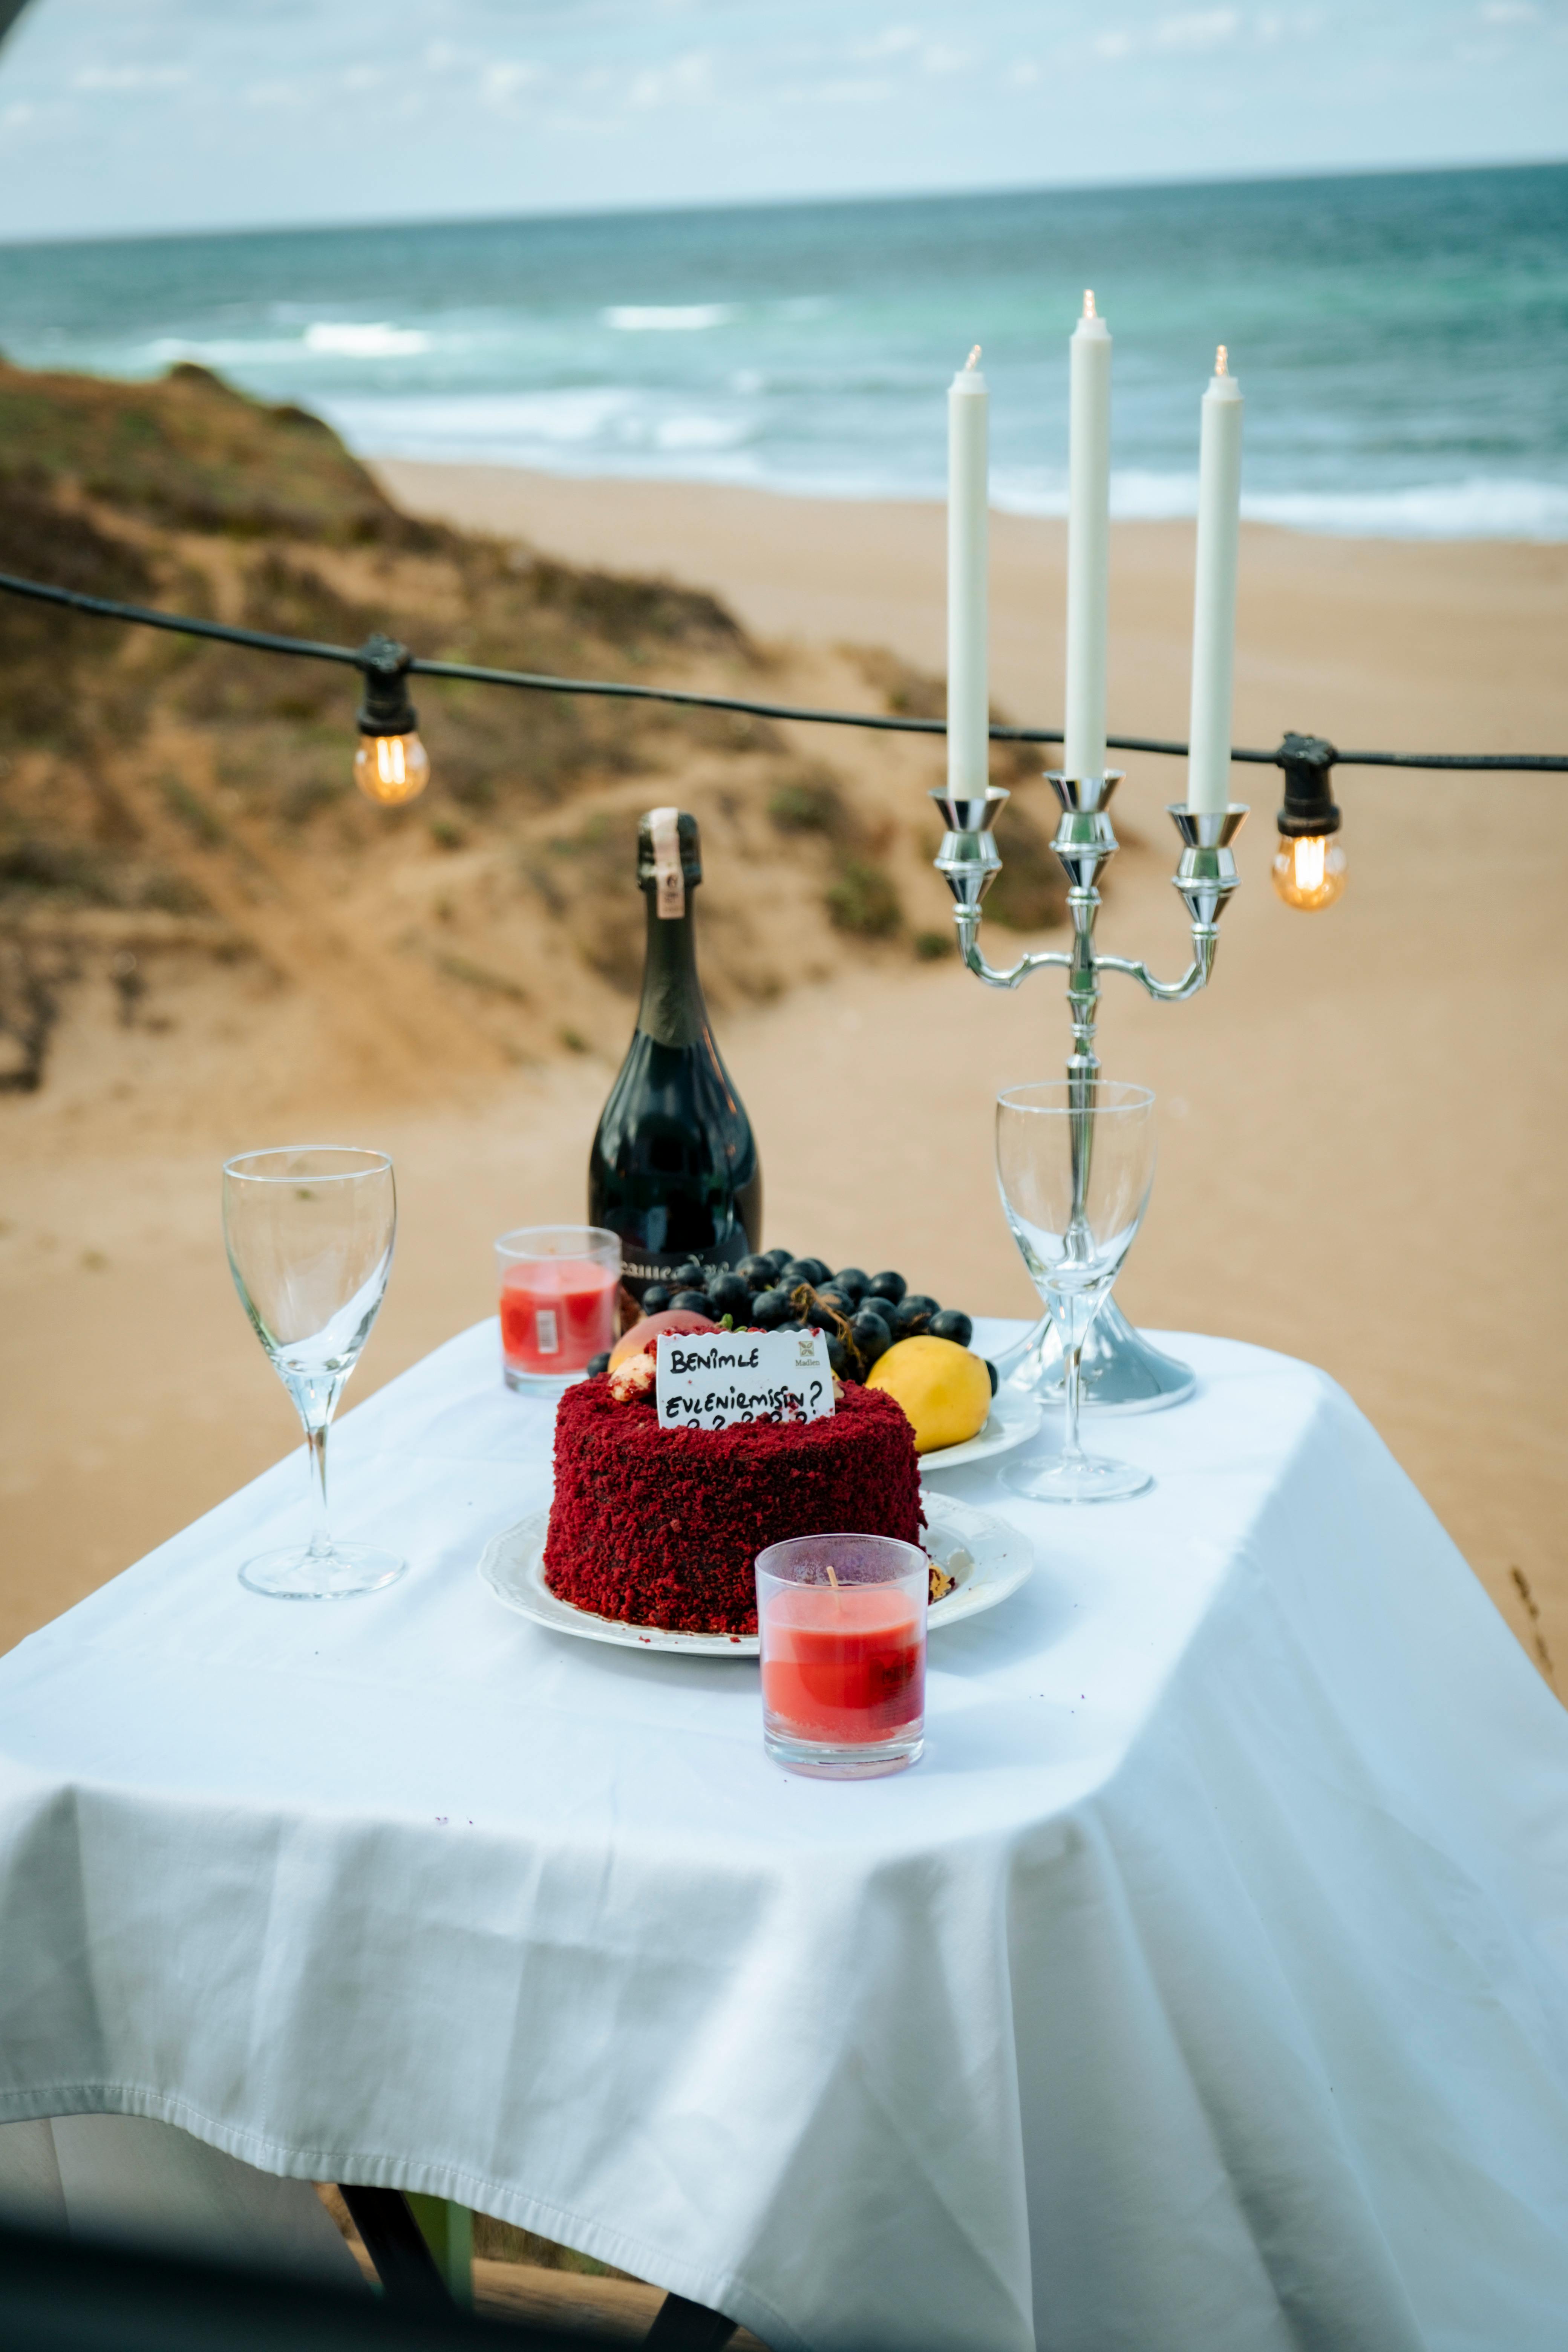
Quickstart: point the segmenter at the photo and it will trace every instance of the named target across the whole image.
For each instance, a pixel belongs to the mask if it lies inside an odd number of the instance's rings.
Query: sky
[[[847,194],[1188,179],[1560,158],[1568,153],[1568,0],[1275,0],[1268,6],[1185,5],[1177,0],[33,0],[0,54],[0,215],[7,240],[156,231],[601,210]]]

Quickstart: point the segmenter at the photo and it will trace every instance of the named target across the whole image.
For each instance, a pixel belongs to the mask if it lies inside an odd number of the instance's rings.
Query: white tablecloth
[[[1033,1581],[1001,1609],[932,1639],[928,1755],[912,1772],[859,1786],[791,1779],[763,1757],[755,1665],[628,1654],[545,1633],[500,1611],[473,1573],[484,1538],[547,1497],[549,1410],[503,1391],[491,1325],[457,1339],[349,1416],[334,1439],[339,1524],[408,1551],[411,1573],[385,1594],[333,1606],[283,1605],[241,1589],[237,1563],[306,1527],[300,1459],[274,1470],[0,1663],[0,2117],[109,2111],[159,2116],[270,2172],[420,2188],[514,2220],[736,2315],[777,2347],[1128,2347],[1130,2352],[1560,2347],[1568,2329],[1568,1726],[1427,1509],[1345,1396],[1316,1370],[1253,1348],[1183,1338],[1204,1379],[1192,1405],[1096,1432],[1155,1471],[1156,1488],[1133,1504],[1063,1513],[1011,1499],[985,1466],[943,1482],[1025,1526],[1039,1552]]]

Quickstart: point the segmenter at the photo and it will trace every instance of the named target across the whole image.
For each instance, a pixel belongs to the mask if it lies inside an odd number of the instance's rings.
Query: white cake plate
[[[1011,1450],[1034,1435],[1038,1429],[1045,1411],[1038,1398],[1004,1383],[994,1399],[986,1423],[973,1437],[960,1444],[927,1453],[919,1458],[921,1474],[973,1464]]]
[[[607,1619],[576,1607],[552,1592],[544,1580],[543,1550],[549,1513],[542,1509],[491,1539],[478,1562],[479,1578],[504,1606],[548,1628],[589,1640],[639,1649],[725,1657],[755,1656],[760,1649],[757,1636],[674,1632]],[[925,1548],[935,1563],[956,1579],[955,1589],[928,1610],[928,1630],[932,1631],[990,1609],[1015,1592],[1033,1571],[1034,1559],[1029,1539],[1008,1523],[972,1505],[927,1490],[921,1496],[926,1516]]]

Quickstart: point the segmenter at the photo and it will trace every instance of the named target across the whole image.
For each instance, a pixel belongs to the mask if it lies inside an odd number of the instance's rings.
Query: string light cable
[[[363,688],[353,776],[366,796],[384,807],[405,804],[425,791],[431,772],[407,684],[413,675],[507,688],[715,710],[780,720],[898,733],[946,736],[945,719],[829,709],[678,688],[571,677],[417,657],[405,646],[378,632],[358,648],[288,636],[101,598],[2,572],[0,592],[99,618],[235,646],[259,653],[333,663],[358,671]],[[1339,749],[1324,738],[1288,733],[1276,750],[1232,747],[1232,762],[1273,767],[1285,773],[1285,802],[1279,814],[1279,844],[1272,870],[1275,886],[1285,903],[1308,910],[1331,904],[1344,887],[1345,856],[1335,838],[1342,819],[1331,793],[1335,767],[1505,772],[1568,772],[1568,755],[1430,753]],[[1186,758],[1188,745],[1177,740],[1108,735],[1107,749],[1151,756]],[[988,736],[998,743],[1052,745],[1064,741],[1060,729],[993,724]]]

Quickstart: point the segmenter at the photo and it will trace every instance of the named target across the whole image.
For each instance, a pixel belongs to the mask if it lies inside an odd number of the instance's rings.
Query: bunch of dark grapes
[[[841,1376],[862,1381],[894,1341],[925,1333],[968,1348],[973,1335],[972,1319],[959,1309],[944,1308],[929,1294],[910,1292],[901,1273],[889,1269],[870,1276],[856,1265],[831,1271],[824,1261],[779,1249],[750,1256],[704,1286],[704,1269],[695,1261],[676,1269],[668,1282],[649,1284],[640,1302],[645,1317],[675,1307],[718,1321],[728,1316],[735,1328],[818,1328],[825,1330],[832,1369]]]

